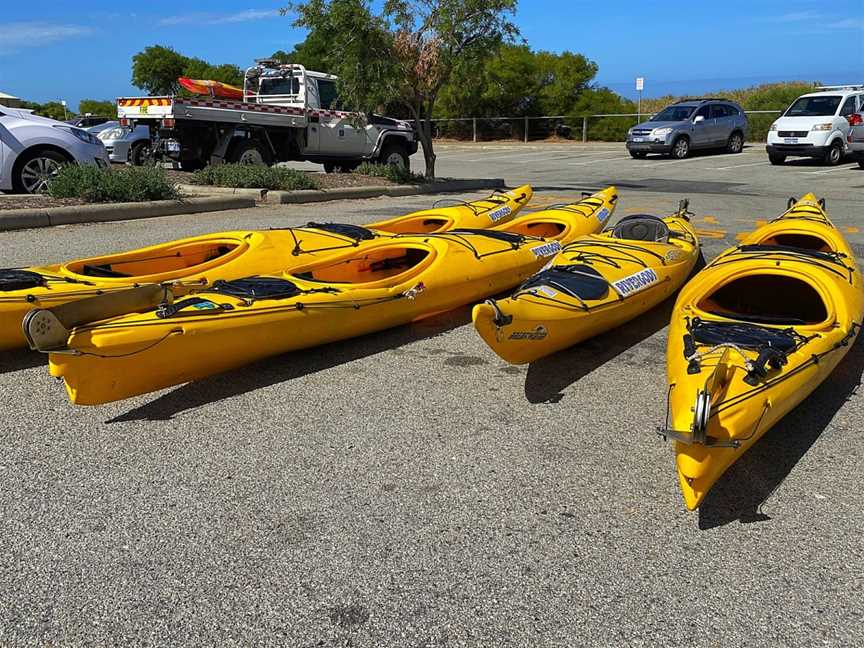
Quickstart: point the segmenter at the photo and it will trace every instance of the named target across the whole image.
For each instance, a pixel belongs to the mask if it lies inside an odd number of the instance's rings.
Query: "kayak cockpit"
[[[362,253],[344,256],[338,259],[321,263],[292,275],[306,281],[316,282],[348,284],[367,284],[397,278],[399,280],[420,272],[431,262],[433,255],[430,250],[411,246],[385,246]]]
[[[558,220],[542,220],[544,219],[531,220],[530,215],[523,219],[517,220],[510,223],[505,227],[506,231],[525,236],[537,237],[549,239],[557,239],[569,229],[567,224]]]
[[[807,233],[794,233],[783,232],[771,235],[756,243],[763,246],[774,246],[831,253],[836,251],[828,240],[815,234]]]
[[[779,274],[754,274],[734,279],[711,292],[698,302],[698,308],[707,313],[731,319],[763,324],[786,325],[813,325],[821,323],[828,319],[829,310],[821,295],[812,285],[801,279]]]
[[[181,242],[179,243],[133,251],[128,253],[78,260],[65,264],[65,271],[84,277],[104,279],[139,279],[163,275],[186,275],[204,271],[242,254],[248,247],[245,243],[229,240]]]

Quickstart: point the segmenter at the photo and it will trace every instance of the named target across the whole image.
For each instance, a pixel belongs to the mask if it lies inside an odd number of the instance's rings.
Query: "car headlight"
[[[778,127],[776,121],[774,124],[773,122],[769,128],[769,131],[773,132],[778,130]]]
[[[84,142],[90,144],[101,144],[101,141],[97,137],[90,133],[79,128],[68,126],[61,126],[59,125],[54,127],[56,127],[67,131],[74,135],[75,137]]]
[[[833,129],[833,123],[820,123],[822,124],[817,124],[813,126],[811,130],[816,131],[829,131]]]
[[[111,128],[102,131],[96,135],[101,140],[113,140],[120,139],[124,133],[122,128]]]
[[[671,133],[674,130],[670,127],[665,127],[663,128],[657,128],[652,130],[652,135],[659,137],[664,137]]]

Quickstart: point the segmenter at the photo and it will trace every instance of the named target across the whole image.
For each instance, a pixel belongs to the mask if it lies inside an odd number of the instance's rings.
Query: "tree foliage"
[[[239,86],[243,84],[243,71],[234,64],[213,65],[199,58],[184,56],[168,46],[154,45],[146,48],[133,56],[132,84],[151,94],[161,95],[178,93],[180,89],[177,79],[182,76],[198,79],[208,79]]]
[[[83,115],[90,114],[95,116],[112,117],[116,117],[117,113],[116,102],[109,100],[102,101],[93,99],[80,99],[78,112]]]
[[[74,112],[67,109],[58,101],[50,101],[43,104],[24,101],[21,106],[26,109],[33,110],[33,114],[61,121],[76,116]]]
[[[339,76],[340,93],[344,102],[367,112],[392,103],[401,104],[418,124],[418,135],[423,146],[427,177],[434,177],[435,159],[430,120],[443,87],[459,66],[479,65],[498,48],[501,42],[514,39],[519,33],[512,19],[517,0],[385,0],[380,11],[376,12],[367,0],[306,0],[284,10],[296,12],[296,26],[308,28],[312,37],[327,47],[320,47],[322,68]]]

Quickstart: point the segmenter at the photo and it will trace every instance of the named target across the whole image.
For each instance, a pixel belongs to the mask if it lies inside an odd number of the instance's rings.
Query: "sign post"
[[[67,104],[66,100],[61,100],[61,105],[63,106],[64,112],[64,120],[69,118],[68,117],[67,108]]]
[[[636,77],[636,89],[638,93],[637,116],[637,123],[641,122],[641,104],[642,92],[644,88],[644,77]]]

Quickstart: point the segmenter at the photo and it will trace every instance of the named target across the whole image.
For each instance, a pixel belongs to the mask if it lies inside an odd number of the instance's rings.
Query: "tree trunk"
[[[425,177],[430,180],[435,179],[435,168],[436,156],[434,152],[432,138],[432,123],[428,118],[419,122],[419,132],[421,144],[422,144],[425,164]]]

